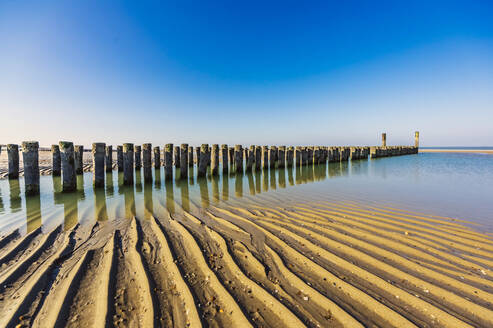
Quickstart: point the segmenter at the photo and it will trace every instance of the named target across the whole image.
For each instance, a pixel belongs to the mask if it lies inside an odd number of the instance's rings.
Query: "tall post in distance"
[[[152,182],[152,145],[151,143],[147,143],[142,145],[142,158],[143,164],[144,178],[144,182]]]
[[[132,143],[124,143],[123,146],[123,169],[124,181],[124,185],[133,185],[134,181],[134,144]]]
[[[124,168],[123,159],[123,147],[122,145],[118,145],[117,148],[117,164],[118,172],[123,172]]]
[[[106,172],[112,172],[113,166],[113,156],[112,145],[107,145],[105,151],[105,160]]]
[[[226,144],[222,144],[221,147],[222,165],[223,173],[227,173],[229,169],[228,166],[228,145]]]
[[[188,144],[181,144],[180,149],[180,179],[183,179],[188,178]]]
[[[92,143],[93,166],[93,183],[94,187],[104,187],[105,163],[105,143]]]
[[[419,148],[419,131],[415,131],[415,147],[418,148]]]
[[[387,143],[386,145],[386,133],[382,133],[382,147],[386,147]]]
[[[53,145],[51,146],[52,158],[52,175],[55,176],[60,176],[61,174],[61,160],[60,149],[58,145]]]
[[[61,153],[62,178],[62,191],[66,192],[70,192],[76,190],[76,180],[75,161],[74,146],[72,142],[60,141],[59,145]]]
[[[141,162],[141,147],[140,145],[136,145],[134,146],[135,164],[135,169],[140,169],[142,165]]]
[[[161,159],[160,148],[159,146],[155,146],[153,149],[154,161],[154,165],[155,169],[160,169],[161,163]]]
[[[218,175],[219,165],[219,145],[217,144],[213,144],[211,150],[211,175],[213,176]]]
[[[8,178],[11,179],[18,179],[19,175],[19,148],[17,144],[8,144],[7,146],[8,162]]]
[[[208,164],[207,151],[208,153],[208,144],[202,144],[200,148],[200,159],[198,165],[197,173],[197,177],[205,177],[206,175],[207,168]]]
[[[25,191],[26,195],[36,195],[40,193],[40,184],[39,161],[39,153],[38,155],[39,143],[36,141],[32,141],[28,142],[23,142],[22,145],[24,171]]]
[[[165,145],[164,150],[164,160],[165,180],[169,181],[173,179],[173,143],[169,143]]]
[[[83,174],[83,157],[84,149],[83,145],[75,145],[74,148],[74,160],[75,174]]]

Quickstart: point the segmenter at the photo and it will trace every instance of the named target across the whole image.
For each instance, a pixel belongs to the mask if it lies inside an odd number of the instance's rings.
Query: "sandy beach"
[[[485,327],[493,325],[493,241],[491,237],[474,231],[455,220],[384,207],[346,202],[316,201],[291,202],[275,206],[274,195],[270,198],[254,198],[250,201],[232,200],[226,204],[205,208],[193,202],[189,211],[183,211],[177,203],[172,214],[161,204],[159,217],[151,215],[98,222],[91,226],[77,224],[70,228],[59,226],[51,231],[41,231],[41,226],[24,236],[17,230],[3,236],[0,240],[0,327],[24,326],[47,327],[68,325],[78,327],[126,326],[133,327],[167,326],[184,327],[414,327]]]

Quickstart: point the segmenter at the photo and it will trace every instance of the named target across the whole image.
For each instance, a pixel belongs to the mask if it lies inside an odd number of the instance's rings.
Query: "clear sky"
[[[322,145],[379,144],[381,132],[387,132],[388,144],[411,144],[415,130],[420,130],[422,146],[460,145],[469,146],[493,146],[493,1],[182,1],[22,1],[0,0],[0,144],[37,140],[44,146],[66,139],[85,145],[100,141],[115,145],[125,142],[163,144],[168,142],[248,144]]]

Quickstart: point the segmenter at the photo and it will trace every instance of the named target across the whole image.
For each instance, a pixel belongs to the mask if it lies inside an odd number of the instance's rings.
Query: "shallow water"
[[[275,205],[288,204],[294,200],[346,200],[399,208],[417,212],[466,220],[481,224],[472,226],[480,231],[493,232],[493,224],[493,156],[478,154],[440,153],[421,153],[415,155],[340,163],[299,168],[267,170],[245,174],[221,174],[216,178],[197,179],[195,175],[185,181],[177,180],[165,184],[163,167],[158,171],[153,170],[153,183],[144,183],[142,171],[135,171],[135,186],[127,187],[122,184],[122,174],[115,171],[107,175],[105,188],[95,190],[92,185],[92,172],[77,177],[78,191],[73,193],[61,193],[61,177],[41,176],[41,195],[34,197],[25,197],[23,177],[18,180],[0,180],[0,232],[5,233],[19,227],[22,232],[29,232],[41,226],[47,232],[62,223],[67,231],[77,223],[91,224],[98,220],[111,220],[124,217],[150,217],[165,208],[173,214],[175,205],[189,210],[191,203],[204,207],[239,201],[246,203],[253,198],[261,198]]]

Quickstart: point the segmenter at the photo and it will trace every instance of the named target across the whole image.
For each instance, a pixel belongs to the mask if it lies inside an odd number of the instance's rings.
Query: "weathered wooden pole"
[[[262,155],[263,163],[262,167],[265,169],[269,167],[269,151],[268,146],[262,146]]]
[[[234,147],[229,147],[228,150],[229,159],[229,163],[231,167],[232,172],[233,171],[234,161]]]
[[[286,154],[286,165],[287,167],[291,167],[293,166],[294,152],[294,147],[290,146],[288,146]]]
[[[301,151],[302,163],[303,166],[308,164],[308,154],[307,147],[302,147]]]
[[[382,133],[382,147],[386,147],[386,133]]]
[[[197,177],[205,177],[206,175],[208,163],[208,158],[207,154],[208,150],[208,144],[202,144],[201,146],[200,157],[198,165],[197,173]]]
[[[118,172],[123,172],[124,165],[123,164],[123,147],[122,145],[118,145],[117,148],[117,164]]]
[[[219,145],[217,144],[213,144],[211,150],[211,175],[214,176],[218,175],[219,167]]]
[[[58,145],[53,145],[51,146],[52,158],[52,175],[55,176],[60,176],[61,174],[61,160],[60,149]]]
[[[228,145],[226,144],[222,144],[221,147],[222,165],[223,173],[227,173],[229,169],[228,166],[228,156],[229,158],[228,149]]]
[[[183,179],[188,178],[188,144],[181,144],[180,149],[180,179]]]
[[[419,146],[419,131],[415,131],[415,147],[418,148]]]
[[[74,160],[75,174],[83,174],[83,157],[84,149],[83,145],[75,145],[74,148]]]
[[[173,178],[173,143],[169,143],[165,145],[164,150],[164,160],[165,180],[170,182]]]
[[[139,169],[142,167],[141,158],[141,146],[139,145],[135,145],[134,148],[134,152],[135,160],[134,158],[135,169]]]
[[[295,149],[295,167],[301,166],[302,164],[302,150],[300,146],[296,146]]]
[[[132,143],[124,143],[123,146],[123,165],[124,185],[133,185],[134,181],[134,144]]]
[[[93,169],[93,183],[94,187],[104,187],[105,167],[105,143],[92,143]]]
[[[255,167],[256,171],[259,171],[261,168],[262,160],[261,153],[261,149],[263,149],[259,146],[256,146],[255,149]]]
[[[286,147],[284,146],[279,146],[278,151],[278,166],[279,168],[283,168],[285,167],[286,151]]]
[[[152,182],[152,145],[151,143],[147,143],[142,145],[142,157],[144,176],[144,182]]]
[[[161,163],[161,157],[160,148],[159,146],[155,146],[153,149],[154,161],[154,165],[155,169],[160,169]]]
[[[314,155],[313,147],[309,146],[311,147],[307,147],[307,164],[309,165],[313,165]]]
[[[197,146],[196,148],[195,146],[196,160],[197,168],[198,168],[200,160],[201,148],[202,147]]]
[[[107,145],[105,151],[105,162],[106,172],[112,172],[113,168],[113,156],[112,145]]]
[[[8,162],[8,178],[11,179],[18,179],[19,175],[19,148],[17,144],[8,144],[7,146]]]
[[[28,142],[23,142],[22,145],[23,159],[24,171],[25,191],[26,195],[36,195],[40,193],[40,184],[39,161],[39,153],[38,155],[39,143],[36,141],[30,141]]]
[[[75,161],[74,146],[72,142],[60,141],[59,145],[61,153],[62,178],[62,191],[67,192],[76,190],[76,180]]]
[[[180,148],[179,146],[175,146],[174,149],[174,164],[175,168],[180,168],[181,161],[180,158]]]
[[[253,165],[255,161],[255,146],[253,145],[248,149],[247,150],[246,169],[249,172],[251,172]]]
[[[271,146],[269,150],[269,163],[270,168],[275,168],[276,164],[276,156],[277,150],[275,146]]]
[[[194,149],[193,146],[190,146],[188,149],[188,166],[189,168],[193,168],[194,164],[193,149]]]
[[[240,145],[235,145],[235,154],[234,152],[235,160],[235,171],[238,173],[243,173],[243,153],[242,146]]]

